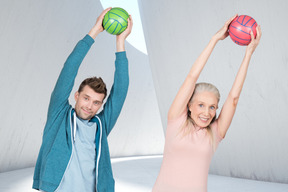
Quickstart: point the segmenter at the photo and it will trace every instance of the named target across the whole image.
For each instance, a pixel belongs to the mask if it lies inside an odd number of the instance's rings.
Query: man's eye
[[[98,101],[96,101],[95,100],[94,105],[100,105],[102,103]]]

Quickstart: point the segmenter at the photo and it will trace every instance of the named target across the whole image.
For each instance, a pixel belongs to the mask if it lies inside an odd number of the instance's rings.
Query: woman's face
[[[188,107],[191,112],[191,117],[198,127],[204,128],[208,126],[209,125],[216,114],[216,111],[218,107],[218,101],[214,93],[205,91],[203,92],[197,93],[193,96],[192,101],[193,102],[190,102]]]

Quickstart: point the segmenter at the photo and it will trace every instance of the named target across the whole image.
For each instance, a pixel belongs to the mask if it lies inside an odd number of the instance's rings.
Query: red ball
[[[256,30],[257,24],[255,20],[251,17],[247,15],[241,15],[237,17],[230,23],[229,30],[229,34],[231,38],[236,44],[245,46],[249,44],[251,42],[251,38],[250,33],[252,29],[255,38],[257,34]]]

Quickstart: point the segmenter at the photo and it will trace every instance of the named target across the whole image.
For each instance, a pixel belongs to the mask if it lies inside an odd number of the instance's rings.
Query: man
[[[68,99],[73,87],[75,78],[81,63],[87,53],[94,42],[94,40],[103,30],[102,23],[104,16],[111,8],[108,8],[101,13],[94,26],[90,31],[76,46],[66,61],[52,93],[48,110],[47,121],[44,129],[42,145],[38,157],[34,173],[33,188],[39,190],[48,192],[52,191],[75,192],[90,192],[114,191],[114,181],[112,171],[109,151],[107,137],[115,124],[121,110],[127,94],[129,81],[128,70],[128,61],[126,57],[125,46],[125,40],[131,32],[133,22],[131,16],[128,20],[128,27],[124,32],[116,36],[116,55],[114,81],[110,94],[101,112],[96,114],[102,105],[105,98],[107,90],[105,85],[101,78],[89,78],[84,80],[75,94],[75,109],[70,105]]]

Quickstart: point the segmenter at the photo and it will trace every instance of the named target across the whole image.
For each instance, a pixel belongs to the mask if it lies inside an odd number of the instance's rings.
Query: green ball
[[[116,8],[113,8],[106,13],[103,20],[103,28],[109,33],[114,35],[118,35],[120,34],[127,28],[129,15],[124,9],[118,7],[114,7]]]

